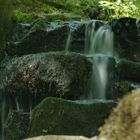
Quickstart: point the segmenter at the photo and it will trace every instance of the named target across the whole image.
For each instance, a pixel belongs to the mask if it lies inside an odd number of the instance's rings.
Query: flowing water
[[[69,52],[70,46],[71,46],[72,36],[72,31],[70,31],[67,38],[65,52],[66,50],[66,56]]]
[[[91,99],[105,99],[106,97],[106,90],[108,78],[108,74],[107,67],[109,62],[109,58],[114,55],[113,46],[113,33],[110,26],[107,24],[102,25],[98,30],[95,30],[96,24],[96,22],[93,22],[91,26],[89,26],[91,23],[88,24],[86,28],[85,35],[85,53],[87,57],[89,57],[92,63],[92,72],[91,77],[88,84],[88,98]]]

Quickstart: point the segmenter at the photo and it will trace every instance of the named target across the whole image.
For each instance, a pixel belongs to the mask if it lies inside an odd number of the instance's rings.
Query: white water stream
[[[108,78],[108,73],[107,69],[109,58],[114,55],[113,46],[113,33],[110,26],[108,24],[102,25],[96,32],[95,30],[95,26],[96,22],[94,22],[93,21],[92,26],[87,26],[85,34],[85,53],[87,57],[89,57],[92,63],[92,72],[88,85],[88,98],[91,99],[105,99],[106,97],[106,90]]]

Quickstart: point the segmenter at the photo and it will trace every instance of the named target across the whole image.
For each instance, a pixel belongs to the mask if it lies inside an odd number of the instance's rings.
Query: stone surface
[[[119,81],[115,83],[114,88],[115,90],[113,91],[117,92],[113,94],[117,95],[114,97],[118,98],[116,99],[121,98],[133,89],[135,88],[133,87],[131,82],[129,81],[125,81],[121,80],[123,81]]]
[[[45,97],[52,96],[75,100],[73,99],[79,99],[83,96],[85,96],[85,94],[87,82],[89,78],[91,70],[91,64],[87,59],[85,56],[78,54],[74,53],[70,53],[66,55],[64,52],[58,52],[56,53],[43,53],[28,55],[22,56],[24,57],[15,58],[6,63],[3,64],[0,73],[1,77],[0,84],[0,89],[8,103],[7,104],[11,107],[15,109],[16,109],[17,104],[16,102],[20,103],[19,104],[19,108],[27,108],[31,107],[35,105],[39,102]]]
[[[32,53],[46,52],[51,51],[60,51],[65,50],[67,40],[70,30],[72,33],[72,41],[70,49],[74,51],[83,51],[84,49],[84,45],[83,41],[84,41],[83,37],[85,32],[85,23],[83,23],[79,21],[75,21],[57,22],[48,22],[47,20],[43,19],[39,19],[35,21],[30,25],[29,23],[27,30],[25,27],[28,25],[22,25],[20,24],[15,26],[15,32],[12,42],[7,45],[6,49],[7,53],[11,56],[19,56]],[[78,36],[78,38],[75,38],[75,36]]]
[[[83,101],[72,101],[56,98],[51,97],[45,99],[37,106],[35,108],[32,112],[30,126],[29,125],[28,137],[32,137],[36,136],[52,134],[57,135],[80,135],[90,137],[94,136],[99,133],[98,132],[98,128],[104,123],[105,118],[107,118],[112,108],[112,107],[116,105],[114,102],[110,101],[93,101],[88,103],[88,101],[87,100]]]
[[[27,129],[28,131],[29,117],[29,113],[17,112],[18,111],[13,111],[9,113],[6,121],[4,125],[4,140],[20,140],[26,137]]]
[[[67,39],[70,31],[71,32],[72,32],[71,38],[70,51],[78,52],[82,52],[82,53],[88,48],[85,48],[86,32],[87,27],[91,30],[94,25],[96,30],[101,26],[107,22],[96,20],[80,22],[81,21],[76,21],[54,22],[49,22],[45,19],[39,19],[30,24],[18,25],[18,32],[17,29],[17,25],[15,28],[15,33],[14,37],[13,42],[6,47],[6,51],[7,51],[9,55],[14,56],[16,55],[19,56],[31,53],[35,53],[53,51],[58,51],[65,50]],[[110,22],[108,23],[110,24],[115,35],[115,50],[119,57],[124,58],[138,62],[140,62],[140,38],[139,34],[140,28],[137,23],[137,20],[133,18],[120,18],[118,19],[114,19]]]
[[[16,55],[19,56],[27,54],[43,52],[53,51],[57,51],[64,50],[69,30],[70,29],[66,26],[56,26],[56,28],[50,30],[42,29],[40,26],[40,29],[35,30],[31,29],[31,31],[29,31],[27,35],[17,42],[13,42],[15,43],[9,45],[6,49],[9,55],[14,56]]]
[[[140,84],[140,63],[138,62],[129,61],[124,59],[120,59],[117,65],[116,71],[118,79],[122,80],[126,80],[135,82],[139,82]]]
[[[128,95],[121,100],[118,105],[113,111],[109,117],[106,121],[102,128],[99,130],[101,131],[100,135],[102,138],[102,136],[106,138],[108,140],[117,140],[115,139],[122,140],[138,140],[140,137],[140,89],[136,89],[138,90],[134,90]]]
[[[72,51],[77,52],[81,52],[83,53],[85,49],[85,30],[88,25],[91,29],[92,27],[92,23],[94,23],[95,29],[96,30],[102,25],[105,23],[102,21],[97,20],[80,22],[81,21],[75,21],[55,22],[48,22],[47,20],[43,19],[39,19],[30,24],[17,24],[15,28],[15,33],[14,33],[12,42],[7,45],[6,49],[7,53],[11,56],[19,56],[32,53],[46,52],[51,51],[60,51],[65,50],[66,45],[69,34],[71,31],[71,41],[69,50]]]
[[[119,57],[124,58],[135,61],[140,62],[140,35],[139,37],[140,31],[140,26],[138,26],[137,21],[138,21],[137,19],[124,17],[125,18],[114,19],[111,21],[111,25],[114,33],[115,33],[115,43],[116,49],[115,47],[117,54],[118,52]]]
[[[49,135],[47,136],[43,136],[37,137],[26,139],[27,140],[90,140],[88,138],[81,136],[63,136],[53,135]]]

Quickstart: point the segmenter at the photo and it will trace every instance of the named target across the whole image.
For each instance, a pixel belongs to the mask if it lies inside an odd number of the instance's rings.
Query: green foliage
[[[15,14],[18,19],[18,21],[22,22],[31,20],[31,15],[26,13],[25,11],[19,8],[20,9],[15,10]]]
[[[9,35],[10,31],[11,21],[11,9],[10,0],[0,0],[0,61],[3,56],[4,48],[5,41]]]
[[[66,18],[62,18],[64,13],[64,16],[69,14],[70,15],[74,15],[74,17],[79,17],[82,19],[90,19],[88,18],[95,19],[108,20],[113,18],[124,17],[134,17],[136,18],[140,16],[140,14],[139,10],[140,4],[139,0],[134,1],[130,0],[105,0],[107,1],[101,0],[53,0],[39,0],[41,1],[35,0],[16,0],[12,2],[15,8],[15,13],[19,20],[19,21],[23,22],[32,21],[33,19],[42,18],[42,17],[47,19],[50,20],[50,16],[53,21],[52,14],[54,18],[55,17],[54,20],[62,20]],[[63,15],[61,16],[56,16],[57,15]]]
[[[140,7],[140,1],[139,0],[135,0],[135,3],[137,7]]]
[[[100,0],[99,5],[102,9],[102,14],[104,14],[104,18],[106,14],[106,19],[118,18],[123,17],[133,17],[138,18],[140,15],[140,11],[136,5],[130,0],[124,0],[123,2],[119,1],[113,2],[105,1],[101,1]]]

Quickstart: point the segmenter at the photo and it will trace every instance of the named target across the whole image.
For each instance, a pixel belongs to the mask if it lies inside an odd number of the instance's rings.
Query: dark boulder
[[[118,79],[121,80],[126,80],[138,83],[140,83],[140,64],[139,62],[135,62],[123,59],[120,59],[117,65],[116,71]]]
[[[19,56],[27,54],[40,53],[40,52],[57,51],[61,51],[66,49],[67,42],[70,34],[71,34],[69,47],[69,51],[79,52],[83,53],[85,49],[85,39],[86,33],[85,33],[87,29],[92,28],[93,23],[95,25],[94,29],[96,30],[105,23],[103,21],[95,20],[81,22],[79,21],[75,21],[55,22],[49,22],[44,19],[39,19],[30,24],[18,24],[15,30],[14,36],[12,42],[7,45],[6,49],[7,53],[11,56]]]
[[[26,54],[30,54],[44,52],[53,51],[57,51],[64,50],[69,30],[70,29],[66,26],[61,26],[63,27],[57,27],[54,29],[48,31],[45,29],[32,30],[28,32],[28,34],[23,38],[17,42],[14,42],[8,46],[7,46],[6,50],[9,55],[12,56],[21,56]]]
[[[75,100],[73,99],[78,99],[85,95],[86,88],[89,77],[91,72],[91,68],[92,66],[85,56],[78,54],[74,53],[70,53],[66,55],[64,52],[56,52],[54,53],[39,53],[37,54],[27,55],[17,58],[15,58],[10,61],[4,66],[2,67],[0,72],[1,76],[0,83],[0,89],[3,93],[4,99],[5,97],[8,102],[11,102],[7,104],[12,104],[11,106],[17,107],[16,106],[16,102],[20,103],[20,108],[27,108],[30,106],[34,105],[40,101],[45,97],[52,96],[65,98]]]
[[[139,37],[140,31],[140,26],[138,25],[138,21],[137,19],[124,17],[125,18],[113,19],[111,22],[112,29],[115,35],[115,43],[116,49],[115,47],[117,54],[118,52],[119,57],[124,58],[135,61],[140,62],[140,35]]]
[[[29,113],[25,113],[14,111],[13,111],[9,113],[6,121],[4,125],[4,131],[3,131],[4,133],[3,138],[4,136],[4,140],[20,140],[26,137],[27,129],[28,131],[29,119]]]
[[[50,97],[52,98],[47,98],[45,99],[37,106],[35,108],[32,112],[30,126],[29,125],[28,137],[32,137],[35,136],[52,134],[61,135],[80,135],[90,137],[96,135],[98,132],[98,128],[104,123],[104,119],[107,118],[113,106],[116,104],[110,101],[94,101],[89,103],[85,100],[82,104],[82,101],[72,101],[56,98],[54,98]]]

